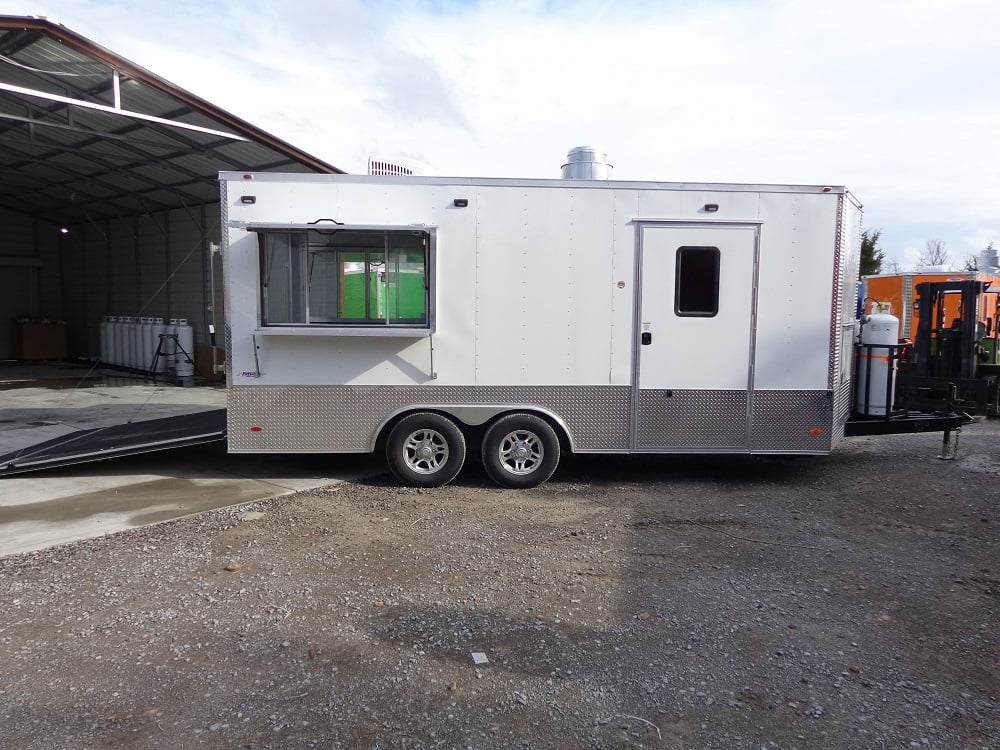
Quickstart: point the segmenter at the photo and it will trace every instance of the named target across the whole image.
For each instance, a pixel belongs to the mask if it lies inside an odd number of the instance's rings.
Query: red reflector
[[[251,180],[253,179],[253,175],[248,173],[243,175],[243,179],[247,180]]]
[[[823,434],[823,430],[818,428],[810,430],[810,434],[815,436]]]
[[[263,431],[263,427],[254,425],[248,429],[252,432],[261,432]]]

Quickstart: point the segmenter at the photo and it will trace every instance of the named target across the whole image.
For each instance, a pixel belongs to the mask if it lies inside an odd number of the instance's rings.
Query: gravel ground
[[[449,487],[431,490],[398,489],[383,475],[96,539],[0,559],[0,746],[7,748],[719,748],[1000,748],[1000,516],[1000,421],[965,428],[959,461],[937,461],[938,435],[854,439],[828,458],[570,458],[547,486],[527,491],[498,490],[472,465]]]

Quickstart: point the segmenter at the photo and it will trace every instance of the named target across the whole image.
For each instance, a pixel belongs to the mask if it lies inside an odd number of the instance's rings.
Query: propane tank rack
[[[968,414],[955,410],[953,397],[942,399],[940,410],[930,411],[913,409],[908,406],[905,395],[910,392],[909,382],[910,374],[909,364],[913,348],[911,343],[899,344],[855,344],[854,383],[865,385],[856,389],[851,418],[845,424],[845,436],[877,435],[916,432],[944,431],[944,446],[951,444],[951,433],[974,420]],[[881,382],[873,378],[873,370],[876,363],[885,368],[886,375]],[[873,408],[864,409],[865,405],[879,404],[878,412]],[[943,448],[943,453],[954,453],[954,449]]]
[[[160,333],[157,347],[147,373],[148,378],[156,379],[157,369],[161,358],[170,361],[179,355],[183,355],[186,362],[193,362],[193,356],[181,345],[179,333]],[[177,377],[191,377],[187,373],[183,374],[176,372],[172,373]]]

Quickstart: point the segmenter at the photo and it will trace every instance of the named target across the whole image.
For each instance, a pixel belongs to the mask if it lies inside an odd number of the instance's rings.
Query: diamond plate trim
[[[236,386],[230,388],[227,415],[229,450],[233,452],[368,452],[374,442],[376,429],[389,415],[414,405],[427,406],[469,405],[535,406],[553,413],[564,421],[576,451],[624,451],[629,449],[631,388],[626,386],[520,387],[506,386]],[[251,431],[251,427],[262,427],[260,431]]]
[[[845,437],[845,425],[850,415],[853,402],[853,381],[849,380],[838,387],[834,397],[834,416],[833,435],[831,448],[836,447]]]
[[[830,347],[830,354],[828,378],[828,386],[833,389],[837,378],[837,374],[841,372],[841,334],[843,297],[844,291],[846,255],[844,251],[844,245],[846,241],[846,222],[845,199],[842,194],[838,196],[833,271],[834,293],[832,297],[832,304],[829,335]]]
[[[627,451],[630,447],[630,388],[618,386],[556,387],[472,387],[468,386],[410,387],[364,386],[236,386],[229,390],[228,435],[230,452],[369,452],[376,429],[389,415],[417,404],[424,406],[497,405],[503,408],[535,406],[557,415],[568,428],[576,452]],[[666,391],[650,390],[639,393],[640,416],[637,422],[637,449],[747,450],[746,393],[741,391],[673,391],[669,398]],[[754,452],[829,452],[842,439],[851,399],[850,383],[836,391],[759,391],[754,393],[749,449]],[[260,432],[250,432],[253,426],[264,427]],[[818,435],[810,434],[816,428],[824,431]]]
[[[698,449],[738,448],[747,449],[746,415],[747,411],[747,391],[689,390],[671,390],[647,389],[639,390],[636,443],[638,449],[666,448]]]
[[[843,437],[843,425],[839,427],[840,438],[836,436],[837,429],[832,420],[834,400],[832,391],[755,391],[752,410],[751,447],[752,451],[771,452],[790,452],[794,451],[827,452]],[[836,409],[843,409],[838,394]],[[822,430],[821,434],[811,434],[816,429]],[[846,390],[850,393],[849,383]]]
[[[227,382],[232,382],[232,373],[231,364],[233,360],[232,341],[232,336],[228,318],[229,311],[233,310],[233,302],[230,297],[229,243],[229,217],[228,184],[226,180],[220,180],[220,218],[224,299],[223,304],[224,310],[227,314],[223,322],[224,330],[224,338],[225,358],[224,362],[225,374]]]

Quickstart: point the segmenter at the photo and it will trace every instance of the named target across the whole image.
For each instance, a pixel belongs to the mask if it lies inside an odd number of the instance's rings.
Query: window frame
[[[246,226],[247,230],[257,234],[258,304],[258,331],[265,334],[308,333],[328,335],[426,335],[435,329],[436,228],[422,225],[394,226],[360,225],[260,224]],[[365,275],[372,273],[372,257],[380,256],[384,274],[389,272],[390,247],[394,236],[421,237],[423,269],[423,320],[409,318],[393,319],[388,316],[389,301],[386,296],[385,318],[371,317],[370,281],[365,283],[364,318],[342,317],[343,309],[337,308],[341,315],[334,316],[314,314],[316,294],[312,294],[310,276],[316,260],[324,253],[334,257],[333,268],[340,268],[339,278],[343,278],[343,269],[348,261],[343,257],[352,253],[365,252]],[[274,270],[268,268],[269,252],[269,238],[277,234],[302,237],[300,242],[288,242],[289,261],[281,266],[288,269],[289,309],[288,320],[275,321],[270,313],[272,302],[268,274]],[[355,238],[355,242],[320,241],[318,237],[340,235],[348,239]],[[338,298],[342,293],[342,287],[336,285],[333,292]],[[390,283],[387,278],[380,281],[388,292]],[[410,248],[395,248],[403,253],[416,251]],[[292,253],[298,253],[298,262],[292,262]]]
[[[721,250],[718,246],[698,245],[684,245],[678,247],[675,253],[674,286],[674,312],[677,317],[709,318],[718,316],[721,298]],[[712,305],[711,309],[703,309],[691,310],[681,309],[682,295],[689,295],[694,291],[693,286],[685,287],[684,255],[694,251],[710,251],[712,259],[711,269],[714,275],[714,283],[711,292]],[[693,272],[702,274],[705,269],[701,268]],[[704,280],[694,280],[699,286],[703,284]]]

